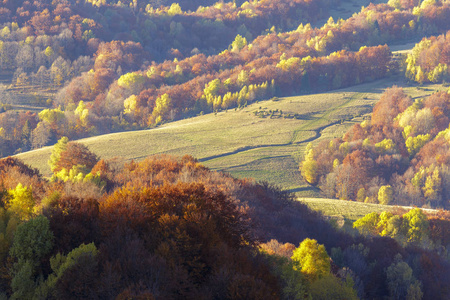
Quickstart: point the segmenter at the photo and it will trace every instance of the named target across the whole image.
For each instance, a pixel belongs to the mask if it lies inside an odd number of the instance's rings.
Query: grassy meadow
[[[366,203],[343,200],[332,199],[318,198],[298,198],[299,201],[304,203],[310,208],[314,210],[321,211],[325,215],[334,218],[340,219],[344,219],[354,221],[372,212],[380,213],[384,211],[394,211],[400,208],[396,206],[394,206]]]
[[[308,142],[316,143],[323,139],[342,136],[350,125],[369,117],[369,113],[385,89],[395,84],[404,87],[406,92],[413,97],[422,97],[444,87],[437,85],[431,85],[420,87],[409,87],[403,80],[397,80],[393,77],[365,84],[325,93],[279,98],[254,103],[241,109],[225,111],[172,122],[152,129],[130,132],[123,132],[88,138],[79,141],[87,146],[100,157],[106,159],[120,157],[127,161],[143,159],[150,155],[156,154],[191,155],[199,159],[203,164],[212,169],[228,172],[237,177],[251,177],[257,180],[265,180],[297,193],[301,197],[319,197],[318,191],[304,182],[301,178],[298,165],[302,158],[304,149]],[[44,175],[50,175],[50,170],[47,164],[51,151],[51,146],[16,155],[34,168],[38,168]]]

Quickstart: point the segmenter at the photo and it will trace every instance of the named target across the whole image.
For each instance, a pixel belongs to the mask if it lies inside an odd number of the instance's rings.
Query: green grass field
[[[398,207],[385,205],[376,204],[364,203],[342,200],[333,199],[317,198],[298,198],[299,201],[304,203],[310,208],[314,210],[321,211],[324,215],[338,219],[341,218],[348,220],[354,221],[372,212],[380,213],[384,211],[393,211],[398,209]]]

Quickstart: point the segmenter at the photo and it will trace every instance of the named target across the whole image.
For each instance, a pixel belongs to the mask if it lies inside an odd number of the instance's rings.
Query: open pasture
[[[298,196],[309,197],[318,196],[317,190],[306,184],[301,178],[298,165],[302,158],[304,149],[308,142],[316,143],[323,139],[342,136],[348,127],[369,117],[370,111],[385,89],[395,84],[404,87],[407,93],[414,97],[422,97],[444,87],[437,85],[419,87],[410,87],[403,81],[393,82],[392,77],[382,80],[325,93],[279,98],[257,102],[240,109],[225,111],[172,122],[152,129],[130,132],[123,132],[93,137],[80,140],[101,158],[107,159],[121,157],[128,161],[139,160],[154,154],[192,155],[209,168],[228,172],[237,177],[252,177],[256,180],[265,180],[297,193]],[[33,167],[40,169],[43,174],[50,175],[50,170],[47,164],[51,151],[51,146],[16,155]]]
[[[304,203],[310,208],[321,212],[325,215],[330,217],[339,219],[342,218],[348,220],[354,221],[372,212],[380,213],[384,211],[395,211],[400,207],[394,206],[366,203],[343,200],[320,198],[298,198],[299,201]]]

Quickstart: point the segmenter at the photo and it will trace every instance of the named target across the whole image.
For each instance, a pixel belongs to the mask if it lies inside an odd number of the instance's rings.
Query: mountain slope
[[[239,177],[252,177],[258,180],[266,180],[296,192],[301,192],[302,196],[317,196],[316,192],[299,177],[298,164],[303,155],[303,150],[308,142],[317,143],[320,139],[340,136],[355,122],[360,122],[379,98],[384,89],[394,84],[404,87],[406,92],[413,97],[428,95],[442,87],[438,85],[430,85],[424,88],[408,87],[405,82],[390,78],[328,93],[274,99],[252,104],[240,110],[233,110],[186,119],[166,124],[154,129],[111,134],[79,140],[102,158],[107,159],[122,157],[127,160],[140,160],[152,154],[166,153],[179,155],[188,154],[197,158],[205,165],[215,170],[223,170]],[[45,148],[16,155],[28,164],[41,170],[43,174],[50,175],[50,170],[47,163],[52,147]]]

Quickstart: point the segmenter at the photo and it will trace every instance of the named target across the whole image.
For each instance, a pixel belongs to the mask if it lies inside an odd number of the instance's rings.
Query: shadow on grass
[[[316,119],[318,118],[312,115],[314,114],[310,113],[305,113],[307,114],[294,114],[293,118],[295,119],[306,120],[311,120]],[[315,113],[317,113],[316,111]]]
[[[312,186],[303,186],[305,187],[300,187],[296,188],[288,189],[285,191],[292,193],[306,193],[304,192],[311,193],[320,193],[320,189]]]

